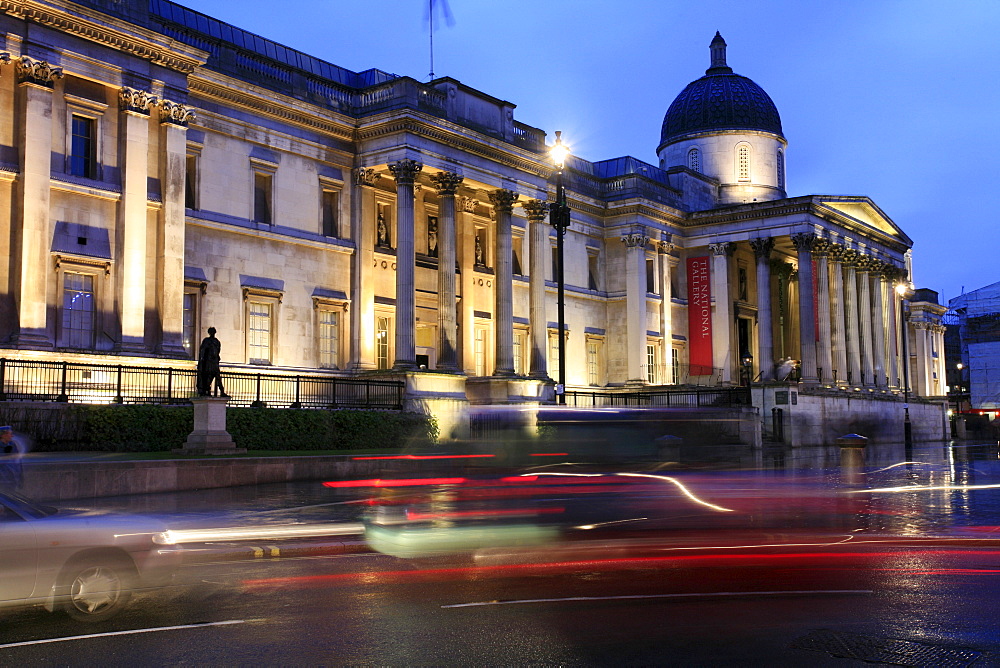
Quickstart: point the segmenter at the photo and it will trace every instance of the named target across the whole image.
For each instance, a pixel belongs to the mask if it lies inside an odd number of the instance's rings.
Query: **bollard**
[[[865,463],[865,450],[868,438],[857,434],[849,434],[836,439],[836,443],[840,448],[840,463],[845,482],[852,485],[860,483],[863,476],[863,471]]]

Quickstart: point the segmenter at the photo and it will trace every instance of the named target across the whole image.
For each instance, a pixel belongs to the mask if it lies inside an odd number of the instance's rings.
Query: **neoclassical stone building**
[[[12,0],[3,4],[0,79],[0,237],[8,251],[0,256],[0,343],[7,358],[101,360],[169,366],[191,361],[207,326],[216,327],[228,367],[351,375],[387,370],[407,372],[416,390],[476,403],[550,400],[558,353],[554,231],[548,221],[553,169],[544,132],[513,118],[515,106],[446,77],[426,83],[376,70],[353,72],[164,0]],[[786,142],[776,106],[760,87],[728,67],[725,42],[716,34],[708,71],[679,94],[665,115],[655,166],[627,156],[592,163],[572,156],[564,172],[571,217],[565,248],[567,385],[569,389],[740,383],[743,353],[752,354],[752,377],[758,381],[785,380],[788,359],[798,360],[802,388],[895,395],[904,387],[901,300],[893,286],[910,281],[910,238],[866,196],[789,196],[786,191]],[[935,377],[940,335],[908,358],[914,377]],[[943,394],[935,383],[921,383],[915,391]]]

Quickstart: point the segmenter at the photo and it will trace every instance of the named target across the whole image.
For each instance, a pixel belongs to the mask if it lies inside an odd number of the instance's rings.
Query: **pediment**
[[[901,231],[884,213],[869,201],[861,200],[848,201],[838,200],[821,200],[822,205],[863,225],[876,230],[883,234],[905,240],[906,236]]]

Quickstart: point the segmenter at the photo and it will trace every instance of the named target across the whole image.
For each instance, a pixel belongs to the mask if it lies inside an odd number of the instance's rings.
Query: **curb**
[[[288,544],[280,542],[239,544],[235,543],[208,543],[185,548],[182,552],[182,563],[188,565],[219,562],[328,556],[371,552],[365,540],[353,539],[338,541],[324,541]]]

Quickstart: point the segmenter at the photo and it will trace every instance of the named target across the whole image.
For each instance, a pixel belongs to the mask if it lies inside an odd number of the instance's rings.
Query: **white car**
[[[105,621],[126,607],[134,591],[168,585],[180,561],[181,547],[159,544],[167,527],[154,518],[95,512],[65,511],[36,503],[10,491],[0,491],[0,607],[42,605],[50,611],[63,610],[72,618],[82,621]]]

